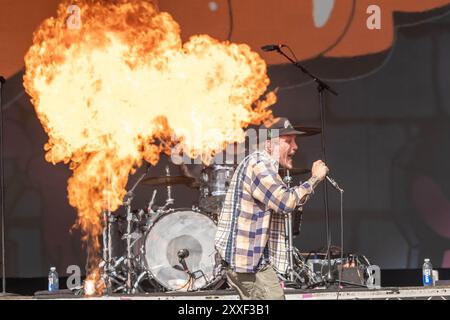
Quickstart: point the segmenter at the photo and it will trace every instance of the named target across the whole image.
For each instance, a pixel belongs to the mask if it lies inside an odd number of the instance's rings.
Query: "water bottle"
[[[59,283],[58,274],[55,267],[51,267],[48,276],[48,291],[50,292],[54,292],[58,290],[59,290]]]
[[[423,269],[422,267],[423,273],[423,285],[426,286],[431,286],[433,285],[432,272],[432,265],[430,261],[431,260],[427,258],[424,260]]]

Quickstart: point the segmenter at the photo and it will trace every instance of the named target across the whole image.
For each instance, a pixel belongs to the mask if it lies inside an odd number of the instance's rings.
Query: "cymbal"
[[[179,184],[190,185],[194,183],[196,179],[184,176],[161,176],[159,177],[150,177],[143,180],[142,183],[148,185],[164,186],[179,185]]]
[[[311,170],[306,168],[291,168],[293,169],[289,169],[289,174],[292,175],[300,175],[307,174],[311,172]],[[279,168],[279,174],[285,176],[287,172],[287,169],[283,168]]]
[[[201,187],[201,183],[199,181],[195,181],[191,183],[187,186],[194,189],[199,189]]]
[[[295,130],[303,132],[304,133],[300,135],[302,136],[310,136],[315,135],[321,133],[321,128],[315,127],[308,127],[296,125],[293,126]]]

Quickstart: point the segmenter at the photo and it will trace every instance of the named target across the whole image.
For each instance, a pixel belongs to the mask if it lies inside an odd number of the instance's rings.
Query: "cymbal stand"
[[[166,202],[163,207],[160,208],[159,211],[163,211],[167,209],[167,207],[173,204],[174,204],[174,200],[172,197],[172,187],[169,185],[167,185],[167,197]],[[165,168],[166,176],[169,177],[170,177],[170,171],[169,166],[166,166]]]
[[[103,213],[103,217],[104,225],[102,237],[103,239],[103,260],[100,265],[102,268],[102,277],[106,287],[107,294],[111,294],[111,280],[110,276],[111,266],[111,223],[110,217],[111,215],[110,211],[105,210]]]
[[[126,283],[125,287],[126,293],[131,293],[133,289],[133,261],[134,257],[131,249],[135,242],[131,242],[133,237],[132,232],[133,213],[131,207],[131,203],[134,197],[134,190],[147,174],[150,167],[148,167],[145,173],[144,172],[130,190],[126,193],[125,198],[123,204],[126,209],[126,222],[127,220],[126,234],[121,238],[126,240]]]
[[[102,259],[103,259],[99,265],[101,272],[101,277],[105,285],[106,294],[108,295],[114,292],[118,291],[123,287],[116,287],[113,291],[113,284],[121,286],[125,282],[125,278],[121,277],[117,272],[117,268],[121,263],[124,259],[119,259],[118,261],[114,261],[112,254],[112,225],[115,221],[113,214],[108,210],[103,211],[103,216],[104,226],[102,235],[103,247]]]
[[[293,238],[292,217],[292,213],[290,210],[285,216],[285,230],[286,236],[288,240],[288,267],[287,271],[289,279],[292,283],[296,283],[296,279],[300,280],[300,275],[295,271],[294,266],[294,253]],[[286,176],[282,179],[289,189],[293,180],[290,174],[289,170],[286,170]]]
[[[126,239],[126,270],[127,268],[126,275],[127,275],[126,279],[126,293],[130,293],[132,288],[132,260],[133,258],[131,250],[131,227],[133,219],[133,215],[131,211],[131,203],[133,196],[132,192],[127,198],[127,200],[124,204],[126,207],[126,213],[127,229],[125,237]]]
[[[147,207],[147,212],[148,214],[152,214],[153,212],[153,206],[155,201],[156,193],[157,195],[157,191],[156,188],[153,192],[151,199],[148,204]]]

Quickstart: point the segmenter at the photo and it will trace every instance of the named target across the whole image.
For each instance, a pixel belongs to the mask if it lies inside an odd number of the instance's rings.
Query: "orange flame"
[[[193,36],[187,43],[182,44],[179,26],[168,13],[160,12],[149,2],[142,0],[123,0],[105,1],[85,0],[63,3],[58,7],[57,17],[46,19],[34,34],[33,44],[25,57],[26,69],[23,83],[49,139],[45,147],[47,161],[54,164],[60,162],[69,163],[74,175],[68,180],[68,195],[70,204],[78,210],[78,223],[96,253],[100,248],[99,237],[102,232],[102,211],[107,210],[114,211],[121,205],[128,177],[144,160],[152,164],[157,164],[161,152],[169,153],[174,143],[180,143],[183,151],[192,157],[201,156],[205,162],[222,149],[224,144],[244,140],[244,127],[273,118],[268,107],[276,101],[275,93],[270,93],[264,101],[258,101],[269,85],[265,62],[246,45],[218,41],[206,35]],[[75,3],[80,9],[81,24],[79,29],[68,28],[67,22],[70,15],[66,8]],[[91,264],[95,264],[98,259],[91,259]]]

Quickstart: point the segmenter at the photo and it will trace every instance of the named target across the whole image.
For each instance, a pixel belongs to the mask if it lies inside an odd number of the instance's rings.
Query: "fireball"
[[[207,35],[192,36],[186,43],[182,43],[179,26],[169,13],[159,11],[152,3],[143,0],[87,1],[64,1],[58,8],[57,16],[44,21],[34,34],[33,43],[25,58],[26,69],[24,85],[48,138],[45,148],[47,161],[55,164],[61,162],[68,164],[74,175],[68,180],[68,201],[78,212],[77,223],[90,247],[92,269],[98,264],[100,247],[99,237],[103,230],[102,211],[116,211],[122,203],[128,178],[143,161],[156,165],[161,153],[169,154],[174,145],[191,157],[200,156],[206,163],[227,144],[244,140],[245,127],[273,118],[268,108],[277,99],[272,92],[260,101],[269,83],[265,61],[247,45],[218,41]]]

